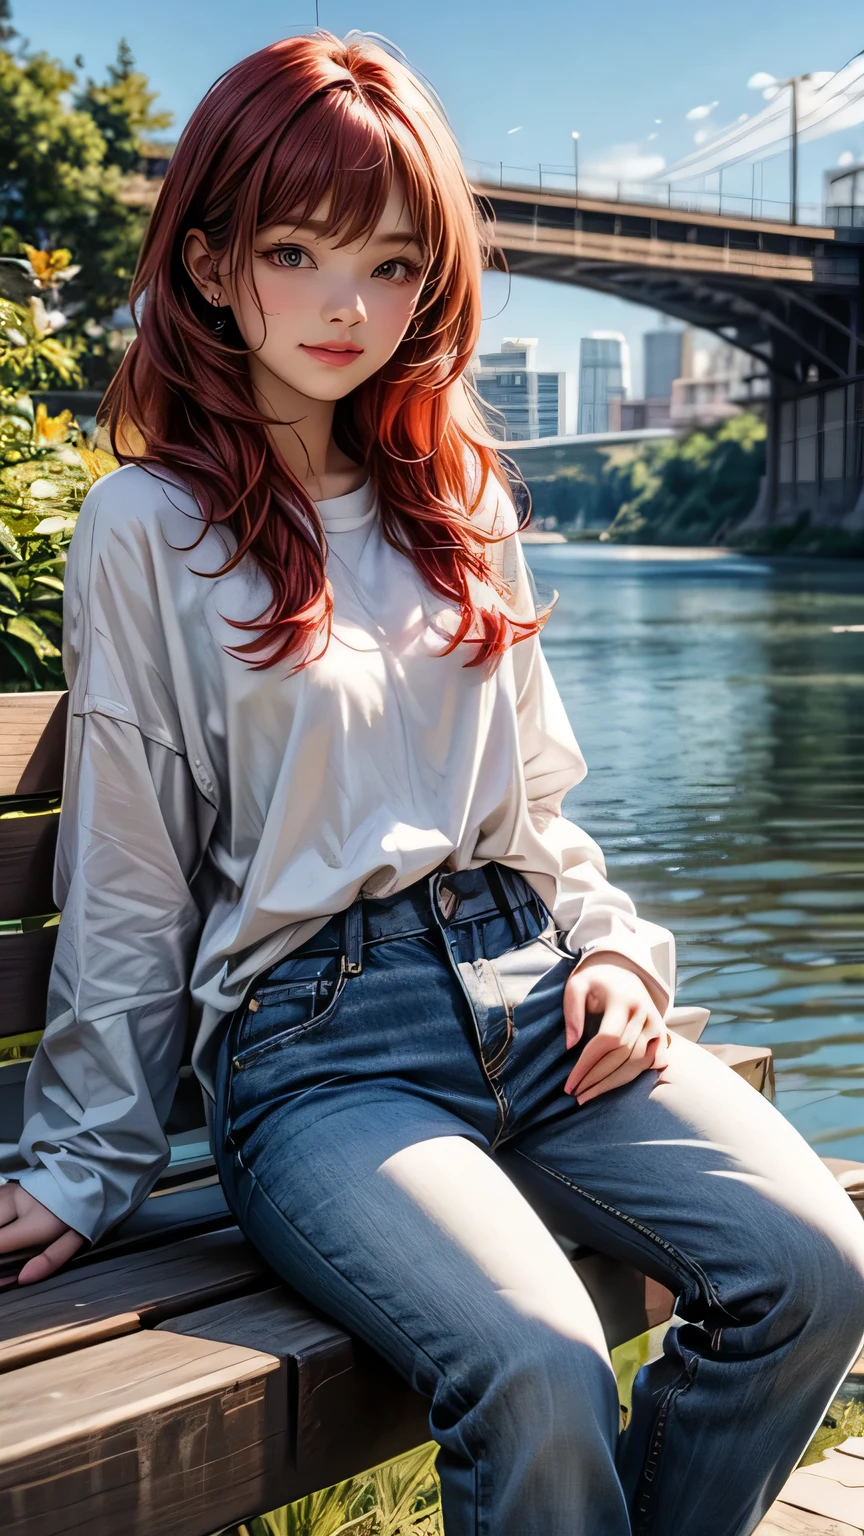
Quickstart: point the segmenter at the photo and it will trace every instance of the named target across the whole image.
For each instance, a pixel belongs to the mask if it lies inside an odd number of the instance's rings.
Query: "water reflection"
[[[545,630],[544,646],[589,767],[589,777],[568,797],[567,811],[596,837],[606,853],[611,878],[631,892],[645,915],[672,926],[678,939],[680,999],[712,1008],[707,1038],[770,1045],[775,1055],[779,1106],[821,1153],[864,1159],[864,634],[831,632],[834,625],[864,624],[864,566],[851,562],[811,562],[690,557],[667,559],[609,546],[527,546],[526,552],[539,582],[557,586],[561,598]]]

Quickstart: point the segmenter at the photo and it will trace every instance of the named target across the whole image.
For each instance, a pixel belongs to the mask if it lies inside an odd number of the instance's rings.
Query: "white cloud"
[[[737,123],[742,123],[749,120],[749,114],[743,113],[738,116]]]
[[[765,72],[756,72],[747,80],[747,88],[757,90],[764,90],[765,88],[776,84],[776,77]]]
[[[654,121],[656,125],[662,125],[663,121],[664,120],[660,119],[655,118]]]
[[[699,129],[694,136],[694,141],[697,145],[701,145],[705,143],[710,139],[712,135],[710,129]]]
[[[507,131],[508,136],[522,131],[522,124]]]
[[[647,137],[647,141],[651,142],[657,139],[658,136],[657,132],[651,132]]]
[[[848,166],[854,163],[855,158],[852,151],[847,150],[842,152],[838,158],[837,165],[843,167]]]
[[[714,109],[720,104],[717,100],[709,104],[700,105],[693,108],[686,113],[687,120],[698,120],[707,118]]]
[[[655,153],[647,153],[639,143],[626,143],[611,146],[602,159],[586,165],[586,171],[594,175],[620,181],[645,181],[657,175],[665,168],[665,157]]]

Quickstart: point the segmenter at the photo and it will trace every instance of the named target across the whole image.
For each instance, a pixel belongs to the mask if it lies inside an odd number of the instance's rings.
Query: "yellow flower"
[[[37,280],[42,287],[48,287],[60,280],[65,280],[79,271],[80,267],[71,268],[71,252],[64,248],[41,250],[24,243],[22,248],[32,267]]]
[[[55,417],[49,417],[46,406],[40,402],[36,407],[34,422],[34,434],[37,447],[55,447],[65,442],[73,423],[73,416],[71,411],[67,409],[62,411]]]
[[[113,455],[98,448],[92,450],[79,446],[76,450],[90,478],[91,484],[101,477],[110,473],[119,467],[117,459]]]

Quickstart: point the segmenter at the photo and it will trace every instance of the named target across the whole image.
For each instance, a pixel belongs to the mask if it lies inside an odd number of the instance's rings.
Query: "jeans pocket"
[[[341,954],[335,952],[325,955],[300,956],[281,963],[255,986],[244,1011],[239,1019],[232,1052],[232,1066],[237,1070],[244,1070],[262,1058],[329,1022],[337,1010],[347,978],[341,964]]]

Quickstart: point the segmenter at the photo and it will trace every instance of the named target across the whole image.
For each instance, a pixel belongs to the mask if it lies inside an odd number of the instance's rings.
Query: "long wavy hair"
[[[226,525],[234,539],[219,576],[250,554],[268,579],[271,598],[257,620],[236,622],[253,637],[232,648],[256,668],[287,661],[294,670],[320,655],[330,636],[332,596],[326,577],[326,539],[313,502],[277,449],[253,394],[246,346],[232,318],[224,335],[214,334],[212,312],[185,269],[181,251],[188,229],[201,228],[214,254],[255,291],[250,265],[257,229],[277,223],[300,223],[326,209],[330,236],[348,244],[374,231],[395,181],[401,188],[428,265],[418,305],[406,335],[386,365],[336,405],[333,435],[348,456],[367,467],[378,488],[383,535],[412,561],[428,586],[462,615],[449,650],[466,641],[472,648],[467,665],[478,665],[538,629],[533,619],[512,618],[494,600],[506,591],[489,557],[495,532],[474,519],[490,477],[508,482],[465,375],[479,332],[481,274],[487,252],[484,228],[449,128],[435,100],[403,63],[369,38],[318,33],[269,45],[226,72],[207,93],[183,132],[153,213],[130,293],[138,332],[102,404],[117,458],[173,474],[194,494],[206,526]]]

